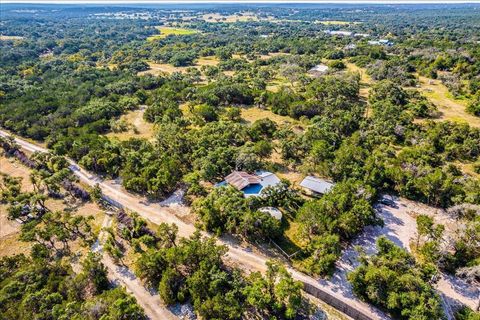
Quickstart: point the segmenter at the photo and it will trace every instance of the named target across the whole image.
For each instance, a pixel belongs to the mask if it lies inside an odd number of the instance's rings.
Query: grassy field
[[[12,36],[4,35],[0,35],[0,41],[5,41],[20,40],[24,39],[24,37],[18,36]]]
[[[275,57],[284,56],[288,56],[292,54],[288,53],[280,52],[275,52],[273,53],[269,53],[266,55],[262,55],[260,56],[260,60],[268,60]]]
[[[128,131],[115,133],[111,132],[107,134],[107,137],[116,138],[122,141],[127,140],[130,138],[140,138],[151,139],[154,135],[154,124],[147,122],[143,119],[144,109],[138,109],[130,112],[120,117],[120,121],[124,121],[131,126]]]
[[[354,63],[347,62],[345,63],[346,67],[346,70],[353,73],[359,73],[360,75],[360,96],[366,100],[368,99],[368,98],[370,87],[374,82],[374,80],[369,76],[364,68],[361,68],[354,64]]]
[[[241,108],[241,118],[245,120],[246,122],[251,123],[255,121],[260,119],[267,118],[273,121],[278,124],[293,123],[297,121],[291,118],[292,117],[278,115],[269,110],[257,108],[258,107],[251,107],[249,108]]]
[[[166,36],[175,35],[189,35],[194,34],[199,32],[196,30],[189,29],[183,28],[163,27],[156,27],[156,29],[160,31],[160,35],[154,35],[147,38],[147,41],[152,41],[162,39],[168,37]]]
[[[147,62],[150,68],[149,70],[143,71],[137,74],[142,75],[149,74],[156,75],[160,75],[163,73],[171,74],[175,72],[179,72],[182,73],[186,72],[188,68],[195,68],[199,69],[203,66],[214,66],[218,65],[219,61],[215,56],[209,56],[203,57],[198,58],[193,66],[185,67],[176,67],[170,64],[164,63],[159,63]]]
[[[419,78],[420,82],[420,87],[419,89],[429,101],[436,105],[441,114],[439,118],[441,120],[447,120],[460,123],[467,123],[471,126],[480,128],[480,118],[472,115],[466,112],[467,100],[456,99],[449,93],[447,88],[442,84],[440,80],[435,80],[420,76]]]

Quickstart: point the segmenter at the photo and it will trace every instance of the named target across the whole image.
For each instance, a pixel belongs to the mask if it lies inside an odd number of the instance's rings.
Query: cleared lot
[[[359,246],[368,254],[374,254],[376,251],[376,241],[381,235],[385,236],[399,246],[409,251],[411,239],[414,239],[416,235],[416,220],[414,213],[420,214],[425,214],[435,217],[436,222],[446,224],[446,232],[454,232],[455,225],[449,220],[444,211],[401,198],[395,200],[395,207],[391,207],[383,205],[378,205],[377,210],[378,214],[384,221],[384,227],[366,227],[364,233],[352,242],[352,243],[343,253],[342,257],[337,263],[337,269],[331,280],[322,280],[323,284],[330,287],[333,291],[338,292],[347,297],[353,297],[352,289],[346,278],[347,274],[355,269],[359,264],[357,260],[358,254],[354,247]],[[449,275],[442,274],[440,279],[437,284],[437,288],[445,297],[450,304],[460,302],[475,310],[480,296],[480,290],[460,279]]]

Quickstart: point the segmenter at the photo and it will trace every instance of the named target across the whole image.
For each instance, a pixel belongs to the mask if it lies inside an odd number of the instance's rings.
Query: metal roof
[[[318,193],[325,194],[333,188],[334,184],[322,179],[312,176],[306,176],[300,184],[300,186]]]
[[[233,171],[232,173],[228,175],[225,179],[226,182],[234,187],[239,190],[241,190],[248,186],[252,184],[258,184],[262,181],[261,180],[260,178],[254,175],[252,175],[242,171]]]

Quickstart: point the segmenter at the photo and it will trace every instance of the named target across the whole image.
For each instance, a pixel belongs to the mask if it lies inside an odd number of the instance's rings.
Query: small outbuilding
[[[306,190],[308,192],[313,195],[322,195],[330,191],[334,186],[334,184],[323,179],[312,176],[308,176],[304,178],[300,184],[300,186]]]
[[[263,207],[257,210],[260,212],[262,212],[268,214],[274,218],[278,220],[281,220],[282,218],[282,212],[278,209],[274,207]]]
[[[309,74],[319,76],[324,74],[328,72],[329,68],[328,66],[323,64],[319,64],[312,68],[308,71]]]

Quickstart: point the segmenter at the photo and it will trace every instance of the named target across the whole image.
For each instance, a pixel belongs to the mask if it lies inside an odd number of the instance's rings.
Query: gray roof
[[[306,176],[300,184],[300,186],[318,193],[324,194],[328,192],[332,188],[333,188],[334,184],[319,178],[312,176]]]

